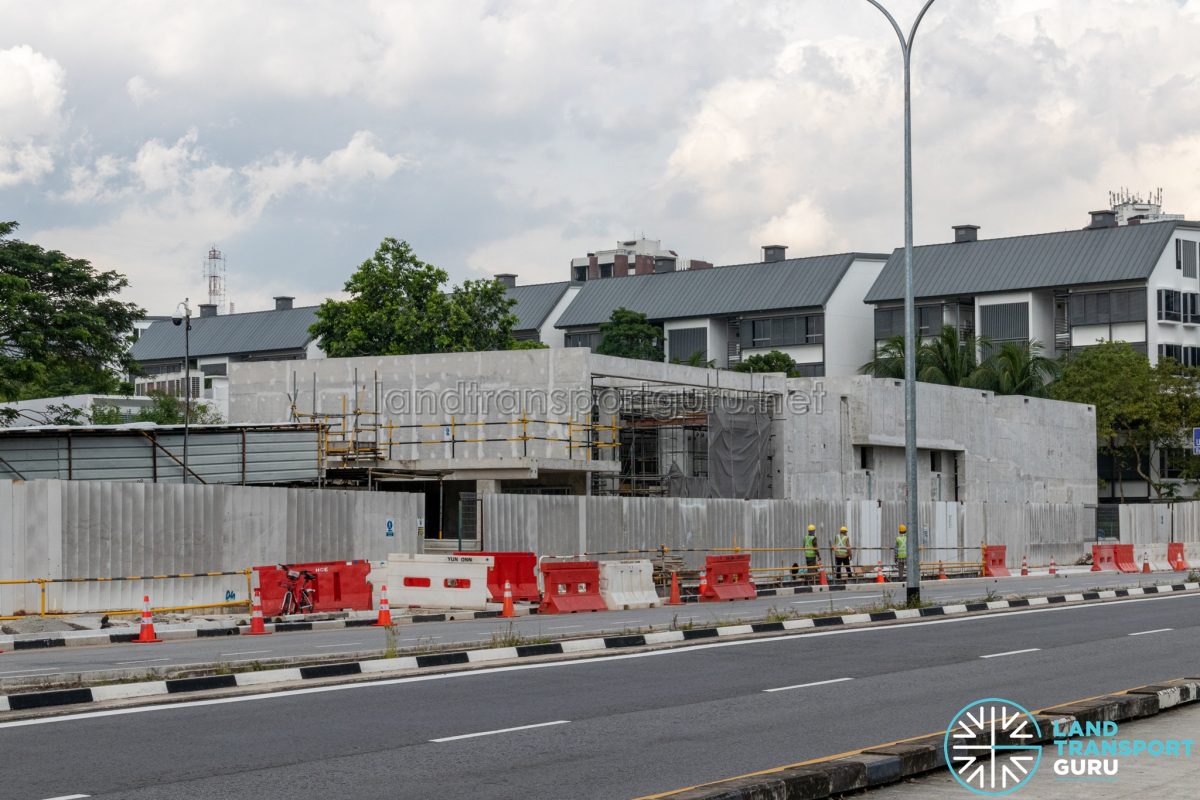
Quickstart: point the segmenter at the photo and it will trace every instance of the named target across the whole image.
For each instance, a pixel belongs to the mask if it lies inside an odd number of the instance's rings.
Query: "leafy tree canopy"
[[[449,278],[444,270],[419,260],[407,243],[390,237],[383,240],[372,257],[362,263],[345,285],[349,300],[326,300],[317,311],[317,321],[310,329],[327,355],[334,357],[455,352],[506,349],[511,341],[511,329],[517,320],[510,310],[516,301],[506,295],[503,285],[494,280],[469,280],[448,292],[443,289]]]
[[[160,425],[179,425],[185,422],[185,405],[182,398],[160,393],[150,393],[154,403],[140,409],[134,417],[135,422],[150,422]],[[206,403],[192,401],[190,412],[190,424],[220,424],[224,422],[220,414]]]
[[[732,371],[760,373],[784,373],[789,377],[799,377],[794,360],[786,354],[776,349],[764,354],[755,354],[747,357],[739,363],[732,367]]]
[[[597,349],[598,354],[661,362],[665,359],[662,344],[663,333],[660,327],[648,322],[644,314],[623,308],[619,308],[613,311],[609,321],[601,324],[599,328],[604,337]]]
[[[99,272],[85,259],[70,258],[62,253],[12,238],[17,222],[0,222],[0,401],[90,393],[111,393],[123,390],[121,375],[135,366],[127,353],[135,321],[145,313],[135,304],[120,302],[115,296],[129,284],[126,278],[115,271]]]

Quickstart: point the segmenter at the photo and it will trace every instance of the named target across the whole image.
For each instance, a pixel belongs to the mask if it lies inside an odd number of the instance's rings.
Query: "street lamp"
[[[191,318],[192,314],[187,297],[183,302],[178,305],[172,318],[172,322],[176,326],[182,325],[184,329],[185,357],[185,380],[184,384],[185,400],[183,452],[182,467],[182,482],[186,484],[188,480],[188,453],[190,418],[190,342]]]
[[[887,18],[899,40],[903,62],[904,96],[904,217],[905,239],[905,290],[904,297],[905,319],[905,351],[904,355],[906,490],[908,530],[915,534],[907,543],[907,598],[910,604],[920,600],[920,529],[918,524],[917,438],[916,423],[916,364],[917,332],[915,314],[913,271],[913,239],[910,66],[912,48],[918,26],[934,0],[926,0],[906,37],[896,20],[878,0],[866,0]]]

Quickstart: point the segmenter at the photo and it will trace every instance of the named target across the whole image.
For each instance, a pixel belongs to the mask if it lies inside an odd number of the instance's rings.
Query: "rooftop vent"
[[[778,262],[786,259],[786,254],[787,246],[781,245],[767,245],[762,247],[764,262]]]
[[[1100,229],[1117,227],[1117,223],[1116,212],[1111,210],[1090,211],[1091,222],[1086,229]]]
[[[501,283],[505,288],[515,288],[517,284],[517,275],[512,273],[501,273],[495,275],[495,279]]]
[[[217,316],[217,304],[198,304],[199,318],[213,317]]]
[[[274,296],[275,306],[275,310],[289,310],[293,308],[294,296]]]
[[[655,273],[661,273],[672,272],[676,270],[676,258],[668,256],[656,256],[654,259],[654,266],[653,268]]]
[[[964,224],[962,225],[956,225],[952,226],[955,234],[954,243],[959,243],[974,242],[978,241],[978,235],[979,225]]]

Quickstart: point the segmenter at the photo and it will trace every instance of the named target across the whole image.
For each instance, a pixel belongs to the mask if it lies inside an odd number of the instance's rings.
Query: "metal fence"
[[[356,558],[383,560],[389,552],[415,552],[417,523],[424,514],[424,496],[405,493],[225,486],[46,480],[26,482],[0,480],[0,580],[65,579],[241,571],[254,565]],[[138,608],[143,594],[151,594],[155,607],[245,601],[246,581],[239,575],[205,575],[188,579],[56,582],[46,586],[46,608],[51,612]],[[42,602],[38,585],[0,586],[0,616],[19,610],[35,614]]]

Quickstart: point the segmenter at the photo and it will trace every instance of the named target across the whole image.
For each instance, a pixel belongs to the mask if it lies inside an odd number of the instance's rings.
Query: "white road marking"
[[[320,645],[315,645],[314,648],[336,648],[354,646],[361,644],[361,642],[349,642],[347,643],[332,644]]]
[[[84,798],[89,798],[91,795],[81,794],[74,794],[68,795],[55,797],[51,798],[47,798],[47,800],[80,800]]]
[[[19,670],[13,670],[0,672],[0,675],[4,675],[27,674],[43,672],[51,672],[58,668],[34,668]]]
[[[130,664],[152,663],[170,660],[164,657],[164,658],[151,659],[135,660],[130,661],[114,662],[119,665]]]
[[[225,656],[231,656],[253,654],[259,654],[273,652],[270,650],[257,650],[255,651],[242,651],[225,653],[221,653],[218,655]]]
[[[839,678],[802,684],[768,689],[762,691],[769,693],[825,685],[854,680],[849,677]]]
[[[183,711],[190,708],[233,703],[273,700],[318,693],[382,688],[390,686],[441,680],[471,679],[483,675],[539,669],[550,669],[593,666],[601,662],[673,656],[701,650],[798,642],[806,639],[849,635],[890,636],[914,627],[984,623],[994,620],[1034,614],[1071,612],[1093,609],[1105,610],[1115,605],[1164,601],[1187,601],[1200,599],[1200,594],[1173,594],[1087,605],[1042,607],[989,615],[931,619],[886,626],[828,630],[810,630],[801,634],[787,634],[761,638],[719,641],[643,652],[555,661],[508,665],[476,670],[411,676],[372,681],[300,688],[270,693],[243,695],[167,704],[151,705],[0,722],[0,729],[67,722],[118,715],[168,711]]]
[[[989,654],[980,656],[980,658],[993,658],[1041,651],[1040,648],[1029,648],[1026,649]]]
[[[1163,632],[1168,632],[1174,630],[1171,628],[1163,628],[1130,633],[1127,635],[1131,636],[1135,636],[1151,634]]]
[[[546,630],[559,630],[574,629],[584,627],[581,625],[569,625],[565,626],[555,626],[547,627]]]
[[[788,604],[798,605],[799,604],[814,604],[819,603],[823,604],[832,605],[831,600],[827,599],[822,599],[820,600],[814,600],[792,601]]]
[[[441,743],[485,736],[500,734],[558,725],[570,723],[566,720],[559,720],[547,722],[527,725],[474,733],[431,739],[430,742],[437,743]]]

